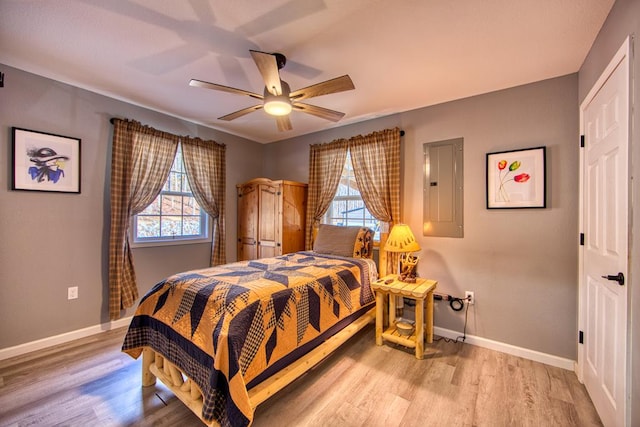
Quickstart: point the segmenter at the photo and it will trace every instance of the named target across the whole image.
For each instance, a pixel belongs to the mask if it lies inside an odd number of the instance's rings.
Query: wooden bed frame
[[[251,405],[253,409],[308,371],[324,359],[364,327],[375,320],[376,311],[375,306],[358,319],[288,366],[249,390],[248,393]],[[207,425],[220,427],[216,421],[208,422],[202,419],[202,411],[203,405],[202,394],[197,385],[174,365],[149,347],[144,347],[142,365],[142,386],[151,386],[155,384],[157,378],[168,388]]]
[[[250,404],[253,410],[259,405],[318,364],[367,325],[374,322],[376,318],[376,308],[375,306],[359,318],[302,357],[254,387],[248,390]],[[205,424],[214,427],[221,427],[216,421],[205,421],[202,417],[203,402],[202,393],[198,386],[173,364],[149,347],[144,347],[142,365],[142,386],[153,386],[158,379]],[[382,232],[380,240],[377,266],[378,268],[378,277],[386,276],[387,252],[383,249],[388,237],[388,232]],[[314,228],[314,239],[318,230]]]

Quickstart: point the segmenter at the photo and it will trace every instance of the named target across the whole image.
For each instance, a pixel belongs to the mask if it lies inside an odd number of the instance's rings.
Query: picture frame
[[[12,190],[72,193],[79,194],[81,190],[81,139],[15,127],[12,127]]]
[[[546,146],[499,152],[486,153],[486,208],[488,209],[546,208]]]

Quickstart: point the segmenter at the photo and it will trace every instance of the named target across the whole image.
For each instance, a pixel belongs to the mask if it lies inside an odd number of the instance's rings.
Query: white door
[[[582,231],[585,235],[581,265],[580,304],[580,326],[584,334],[584,342],[580,350],[579,367],[587,390],[605,426],[624,426],[626,422],[627,374],[627,286],[623,279],[627,276],[628,258],[628,211],[629,195],[628,191],[629,137],[629,52],[627,40],[583,104],[582,109],[582,120],[585,139],[582,168]]]

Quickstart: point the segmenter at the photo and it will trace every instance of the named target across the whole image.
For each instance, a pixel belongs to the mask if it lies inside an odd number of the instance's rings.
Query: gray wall
[[[579,72],[579,101],[582,102],[621,45],[628,36],[640,34],[640,0],[617,0],[581,68]],[[630,400],[631,419],[630,426],[640,426],[640,241],[639,225],[640,221],[640,209],[638,203],[640,199],[640,186],[636,182],[631,189],[632,193],[630,243],[630,256],[628,281],[630,326],[629,334],[631,341],[630,349],[631,355],[630,367],[631,401]],[[637,178],[640,174],[640,132],[637,128],[640,124],[640,109],[638,105],[640,98],[640,61],[638,53],[638,40],[635,39],[635,54],[631,55],[632,85],[632,101],[635,105],[631,121],[632,130],[630,147],[631,151],[631,176]]]
[[[5,74],[5,87],[0,89],[0,163],[5,171],[0,176],[0,349],[108,322],[108,255],[110,142],[112,134],[111,117],[130,118],[168,132],[214,140],[227,145],[227,228],[226,251],[229,261],[235,260],[236,212],[235,185],[252,178],[262,169],[264,146],[256,143],[31,74],[0,64],[0,68]],[[82,139],[82,170],[81,194],[10,191],[11,126],[63,135]],[[209,266],[210,246],[205,244],[134,249],[134,255],[140,290],[142,294],[162,277],[178,271]],[[67,301],[67,286],[79,286],[79,299]],[[134,313],[130,308],[125,315]]]
[[[572,359],[576,359],[578,204],[578,133],[577,74],[545,81],[430,107],[268,145],[265,154],[271,160],[264,170],[269,174],[306,182],[308,178],[308,145],[397,126],[407,132],[403,138],[403,220],[411,226],[422,248],[418,271],[420,276],[438,279],[438,292],[462,296],[465,290],[475,291],[476,303],[469,311],[468,333],[489,339]],[[422,237],[422,143],[464,137],[464,238]],[[487,152],[547,146],[548,209],[486,210],[485,205],[485,156]],[[439,302],[436,306],[435,325],[462,332],[465,312],[453,312],[447,303]]]

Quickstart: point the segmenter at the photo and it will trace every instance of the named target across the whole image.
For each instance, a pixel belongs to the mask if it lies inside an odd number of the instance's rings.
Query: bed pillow
[[[373,258],[373,231],[369,228],[365,227],[361,227],[356,237],[354,245],[353,253],[353,257],[368,258]]]
[[[372,235],[371,230],[365,227],[353,226],[346,227],[324,224],[320,224],[316,238],[314,242],[313,250],[320,253],[348,257],[360,257],[371,258],[371,245]]]

